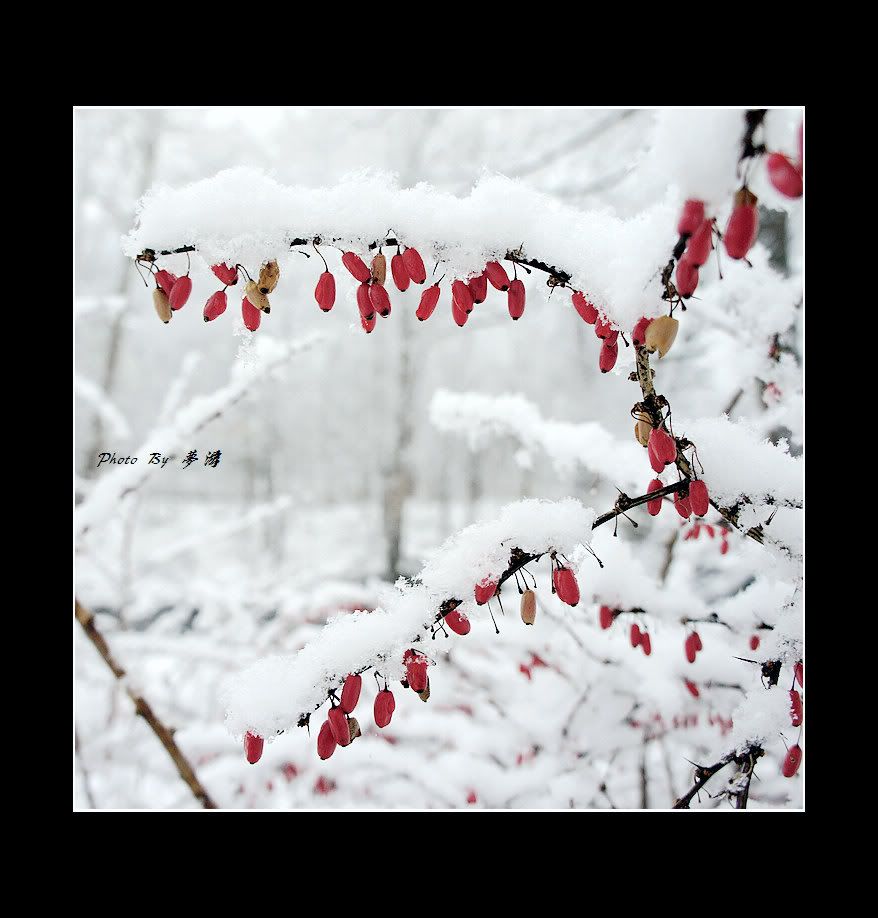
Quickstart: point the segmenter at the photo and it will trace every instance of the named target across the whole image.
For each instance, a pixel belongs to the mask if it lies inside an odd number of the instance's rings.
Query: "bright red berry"
[[[508,290],[510,286],[510,281],[507,273],[504,267],[496,261],[486,263],[485,272],[490,282],[496,289],[504,292]]]
[[[691,481],[689,487],[689,501],[693,512],[696,516],[703,517],[709,511],[709,495],[707,487],[704,481],[700,480]]]
[[[227,307],[227,297],[225,291],[218,291],[211,295],[204,307],[203,316],[205,322],[211,321],[224,313]]]
[[[685,252],[685,256],[692,265],[697,268],[706,263],[713,247],[712,240],[713,221],[705,219],[688,241]]]
[[[423,260],[416,249],[409,247],[404,250],[402,257],[407,271],[412,281],[418,284],[422,284],[426,278],[426,271]]]
[[[345,713],[341,707],[337,706],[330,709],[328,713],[328,720],[333,736],[338,744],[343,747],[350,743],[350,731]]]
[[[374,313],[368,318],[361,316],[361,326],[368,335],[373,331],[377,323],[377,315]]]
[[[801,687],[804,687],[804,680],[803,664],[801,661],[795,664],[795,678],[798,682]]]
[[[453,610],[445,615],[444,620],[451,630],[460,635],[465,635],[469,633],[471,629],[471,624],[468,618],[464,617],[459,611]]]
[[[606,373],[613,369],[616,363],[618,355],[618,344],[614,342],[611,344],[605,341],[601,348],[599,355],[599,368],[602,373]]]
[[[364,283],[371,279],[371,270],[359,256],[352,252],[345,252],[342,257],[342,263],[353,276],[357,280]]]
[[[332,756],[338,744],[335,738],[330,721],[326,720],[322,725],[318,735],[317,744],[318,755],[320,759],[325,760]]]
[[[646,329],[653,320],[643,316],[636,324],[632,332],[632,343],[637,347],[643,346],[645,342]]]
[[[803,719],[803,708],[802,699],[800,693],[794,689],[789,692],[790,698],[790,713],[792,726],[801,726]]]
[[[685,686],[689,692],[694,698],[698,698],[700,696],[700,692],[697,685],[693,682],[687,679],[684,679]]]
[[[526,292],[523,282],[519,279],[514,279],[511,283],[507,293],[509,314],[513,320],[517,320],[523,315],[525,308]]]
[[[211,270],[220,281],[226,285],[233,285],[237,283],[238,277],[238,271],[236,267],[231,267],[224,263],[211,266]]]
[[[259,328],[261,321],[261,312],[254,306],[250,302],[245,296],[242,300],[242,316],[246,328],[252,332]]]
[[[385,317],[389,316],[391,311],[391,305],[388,294],[384,286],[376,283],[371,283],[368,288],[370,301],[373,308],[380,316]]]
[[[473,277],[468,280],[467,284],[472,295],[473,303],[480,304],[485,301],[487,294],[487,287],[488,281],[487,274],[483,271],[482,273]]]
[[[632,648],[638,647],[641,643],[643,636],[638,624],[637,623],[633,623],[630,628],[630,641]]]
[[[595,306],[590,303],[582,293],[577,291],[573,295],[572,299],[573,305],[577,312],[584,321],[590,325],[594,325],[598,317],[598,312]]]
[[[749,646],[752,651],[757,651],[760,644],[760,637],[754,634],[750,638],[749,642]]]
[[[182,308],[188,300],[192,290],[192,280],[187,274],[185,276],[178,278],[171,291],[168,295],[171,309],[176,311]]]
[[[803,181],[801,172],[786,156],[780,153],[772,153],[767,159],[766,165],[770,182],[780,193],[790,198],[797,198],[803,195]]]
[[[385,689],[377,693],[374,705],[374,719],[377,726],[381,728],[385,727],[390,723],[395,707],[395,700],[393,694],[389,690]]]
[[[343,711],[348,714],[352,713],[358,702],[362,686],[362,677],[357,674],[349,674],[344,683],[341,695],[340,704]]]
[[[157,285],[163,290],[166,295],[170,297],[171,292],[178,279],[177,276],[166,270],[159,270],[154,275]]]
[[[245,734],[244,743],[245,753],[248,763],[255,764],[259,761],[262,755],[264,746],[264,739],[249,731]]]
[[[602,605],[599,610],[599,619],[600,627],[605,630],[610,628],[614,619],[613,610],[608,606]]]
[[[651,655],[651,641],[650,636],[648,632],[644,632],[641,636],[640,645],[643,652],[646,656]]]
[[[728,222],[723,239],[727,253],[733,259],[741,259],[745,257],[756,240],[758,233],[759,221],[755,198],[752,194],[739,192],[736,198],[736,203]]]
[[[320,275],[315,291],[315,298],[321,310],[327,312],[332,309],[335,301],[336,291],[334,276],[330,272],[326,271]]]
[[[440,288],[438,284],[434,284],[424,290],[417,310],[416,315],[419,321],[424,321],[430,317],[434,311],[438,302],[440,294]]]
[[[475,586],[474,591],[475,600],[478,605],[482,605],[495,595],[498,585],[498,581],[485,578]]]
[[[411,280],[402,255],[398,253],[391,258],[391,271],[395,285],[401,292],[405,292],[409,287]]]
[[[692,235],[699,227],[703,222],[705,218],[704,202],[693,199],[689,199],[684,204],[678,223],[677,231],[681,235]]]
[[[661,509],[663,501],[663,497],[659,497],[647,502],[647,511],[652,516],[657,516]],[[653,479],[648,486],[647,492],[651,493],[664,487],[663,483],[658,479]]]
[[[553,575],[553,582],[555,591],[560,599],[565,603],[571,606],[576,606],[580,599],[580,591],[575,575],[571,569],[564,567],[555,568]]]
[[[459,309],[467,313],[471,312],[473,308],[474,302],[471,290],[467,284],[460,280],[455,280],[452,284],[452,298],[454,303],[456,303]]]
[[[675,275],[675,287],[682,298],[687,299],[696,291],[699,281],[699,268],[693,264],[685,253],[678,262]]]
[[[406,677],[410,687],[416,692],[423,692],[427,685],[427,671],[428,661],[422,654],[410,649],[405,652],[403,661],[406,666]]]
[[[374,317],[375,313],[375,309],[372,303],[370,292],[370,286],[367,282],[363,282],[358,286],[356,295],[358,307],[360,314],[363,319],[370,319]]]
[[[782,765],[782,773],[784,777],[790,778],[794,776],[797,772],[801,763],[802,757],[802,751],[797,743],[788,749]]]

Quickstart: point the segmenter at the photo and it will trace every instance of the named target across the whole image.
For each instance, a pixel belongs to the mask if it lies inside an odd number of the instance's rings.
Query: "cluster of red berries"
[[[789,712],[792,726],[801,727],[803,720],[803,703],[801,695],[795,688],[797,681],[801,688],[804,688],[804,675],[803,664],[801,660],[794,665],[793,688],[789,691],[790,703]],[[801,763],[803,754],[798,742],[788,748],[786,755],[782,764],[782,774],[789,778],[793,777],[797,772]]]
[[[719,552],[723,555],[727,554],[729,546],[728,542],[729,532],[728,528],[723,526],[715,527],[713,525],[700,523],[696,522],[692,527],[688,529],[683,538],[687,541],[691,539],[698,540],[702,531],[704,531],[710,539],[714,539],[716,535],[716,529],[719,528],[720,538]],[[692,503],[691,498],[691,485],[690,488],[690,508]],[[755,650],[756,646],[751,648]],[[756,638],[757,642],[758,647],[758,638]]]
[[[705,516],[710,508],[708,488],[703,480],[697,479],[690,481],[687,489],[678,490],[674,494],[674,506],[680,516],[686,521],[693,513],[699,517]],[[657,516],[661,509],[663,502],[662,496],[647,501],[647,511],[652,516]],[[651,493],[666,487],[660,479],[654,479],[648,484],[647,493]],[[697,538],[699,529],[698,525],[683,538]],[[711,525],[709,534],[711,538],[715,535]],[[722,530],[724,539],[726,537],[725,530]],[[674,441],[667,434],[668,440]]]
[[[602,343],[599,355],[599,367],[602,373],[606,373],[613,369],[616,363],[618,355],[618,340],[619,332],[610,328],[610,323],[599,315],[599,311],[586,297],[582,292],[575,291],[572,296],[572,303],[579,316],[588,324],[594,326],[596,336],[600,339]]]
[[[651,639],[650,634],[636,623],[630,625],[629,637],[632,648],[640,647],[646,656],[651,656]],[[599,609],[599,622],[601,629],[605,630],[610,628],[616,617],[624,614],[625,610],[610,607],[602,604]],[[631,612],[640,613],[642,610],[632,608]]]
[[[700,636],[694,629],[686,638],[684,644],[684,649],[686,658],[689,663],[694,663],[698,652],[702,651],[703,647]]]
[[[519,670],[528,680],[532,680],[532,673],[535,668],[550,668],[550,665],[538,655],[534,653],[531,653],[529,663],[523,663],[519,664]]]
[[[640,647],[646,656],[651,655],[651,639],[649,633],[641,629],[637,623],[633,623],[630,628],[630,641],[632,648]]]

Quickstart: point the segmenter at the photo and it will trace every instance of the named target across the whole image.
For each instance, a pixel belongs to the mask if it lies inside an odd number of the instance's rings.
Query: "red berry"
[[[692,638],[693,646],[697,652],[703,651],[703,645],[700,636],[696,631],[692,631]]]
[[[797,198],[803,195],[803,183],[801,171],[782,153],[772,153],[767,159],[766,163],[769,179],[774,187],[782,194],[790,198]]]
[[[386,689],[378,692],[374,704],[374,717],[376,725],[381,728],[385,727],[390,723],[395,707],[395,701],[394,697],[390,691]]]
[[[556,568],[553,574],[553,582],[555,591],[560,599],[565,603],[571,606],[576,606],[580,599],[580,590],[575,575],[571,569],[564,567]]]
[[[675,277],[675,284],[677,291],[683,299],[688,299],[696,291],[699,281],[699,269],[688,258],[685,253],[681,258],[677,265]]]
[[[438,302],[440,294],[440,289],[438,284],[434,284],[424,290],[416,313],[417,318],[421,321],[424,321],[430,317],[434,311]]]
[[[687,689],[694,698],[698,698],[700,694],[698,687],[695,683],[687,679],[684,679],[685,685]]]
[[[317,744],[318,755],[320,759],[325,760],[332,756],[336,748],[337,742],[333,734],[332,727],[330,721],[326,720],[322,725],[318,735]]]
[[[689,483],[689,501],[693,512],[696,516],[703,517],[709,511],[709,496],[707,486],[703,480],[696,480]]]
[[[666,465],[673,463],[677,457],[677,449],[675,440],[669,433],[662,428],[653,428],[650,432],[648,440],[648,451],[652,467],[657,472],[662,471]]]
[[[315,291],[315,298],[321,310],[327,312],[332,309],[335,301],[336,291],[334,276],[330,272],[326,271],[320,275]]]
[[[609,321],[603,317],[599,317],[595,324],[595,333],[597,337],[603,340],[610,338],[613,332]]]
[[[412,281],[418,284],[422,284],[426,278],[426,270],[422,258],[416,249],[409,247],[403,251],[402,256],[405,267]]]
[[[678,223],[677,231],[681,235],[692,235],[699,227],[703,222],[705,218],[704,204],[701,200],[689,199],[684,204]]]
[[[473,303],[480,304],[485,301],[487,294],[487,282],[488,284],[487,274],[483,271],[482,273],[473,277],[468,280],[467,284],[472,295]]]
[[[242,300],[242,316],[246,328],[252,332],[259,328],[261,321],[261,312],[254,306],[250,302],[245,296]]]
[[[374,318],[375,313],[375,309],[372,303],[370,292],[370,285],[364,281],[358,286],[356,295],[358,307],[360,314],[363,319],[369,319]]]
[[[613,369],[616,363],[618,355],[618,344],[605,342],[602,346],[599,355],[599,368],[602,373],[606,373]]]
[[[154,275],[156,282],[166,295],[170,297],[171,292],[178,279],[177,276],[165,270],[160,270]]]
[[[688,241],[685,252],[685,256],[691,265],[697,268],[706,263],[713,247],[712,238],[713,221],[705,219]]]
[[[337,706],[331,708],[328,713],[328,721],[333,736],[337,744],[343,747],[350,743],[350,730],[345,713],[341,707]]]
[[[644,632],[641,636],[640,644],[644,654],[647,656],[651,655],[651,641],[649,633]]]
[[[395,285],[401,292],[405,292],[409,287],[411,280],[402,255],[398,253],[391,258],[391,271]]]
[[[485,272],[490,282],[496,289],[504,292],[508,290],[510,286],[510,281],[507,273],[504,267],[496,261],[486,263]]]
[[[723,538],[720,547],[720,555],[724,555],[728,552],[729,548],[728,542],[726,538]]]
[[[237,283],[238,277],[238,271],[236,267],[229,267],[226,263],[211,266],[212,271],[218,279],[226,285],[233,285]]]
[[[642,634],[638,624],[635,623],[630,626],[630,639],[631,645],[634,649],[639,646],[642,640],[643,635]]]
[[[590,325],[594,325],[598,317],[598,312],[595,306],[592,305],[581,292],[574,292],[572,299],[573,305],[577,312],[584,321]]]
[[[340,704],[343,711],[348,714],[352,713],[358,702],[362,685],[362,677],[357,674],[349,674],[344,683],[341,695]]]
[[[374,309],[380,316],[385,317],[389,316],[391,309],[391,305],[388,294],[384,286],[376,283],[369,284],[369,295],[371,304]]]
[[[245,753],[248,763],[255,764],[259,761],[262,755],[264,746],[264,739],[249,731],[245,734],[244,743]]]
[[[368,335],[373,331],[377,323],[377,317],[374,313],[368,318],[361,316],[361,326]]]
[[[733,259],[741,259],[745,257],[756,240],[759,224],[758,214],[754,198],[752,203],[737,203],[730,216],[723,239],[727,253]]]
[[[444,620],[451,630],[460,635],[465,635],[469,633],[471,629],[471,624],[468,618],[464,618],[458,610],[453,610],[445,615]]]
[[[683,519],[689,519],[692,513],[690,503],[687,497],[682,496],[681,492],[677,491],[674,496],[674,505],[676,510]]]
[[[513,320],[517,320],[523,315],[525,308],[526,291],[523,283],[520,279],[516,279],[511,282],[507,295],[509,314]]]
[[[466,799],[467,803],[471,805],[477,803],[477,796],[474,790],[470,790],[468,794]]]
[[[636,324],[632,332],[632,341],[635,346],[643,346],[645,342],[645,337],[646,329],[653,320],[643,316]]]
[[[693,633],[687,636],[684,645],[686,658],[689,663],[694,663],[696,656],[696,650],[693,638]]]
[[[756,651],[760,644],[760,637],[754,634],[750,638],[749,642],[749,646],[752,651]]]
[[[803,709],[802,700],[799,692],[793,689],[789,692],[790,698],[790,713],[792,726],[801,726],[803,719]]]
[[[211,321],[224,313],[227,307],[227,297],[225,291],[218,291],[210,296],[204,308],[203,315],[205,321]]]
[[[424,691],[427,685],[427,669],[428,663],[426,659],[422,654],[410,649],[405,652],[403,661],[406,666],[406,677],[410,687],[417,693]]]
[[[793,777],[797,772],[801,763],[802,757],[802,751],[797,743],[788,749],[783,762],[782,771],[783,776],[789,778]]]
[[[474,303],[473,297],[469,287],[466,283],[460,280],[455,280],[452,284],[452,298],[460,310],[469,313],[472,311]]]
[[[459,327],[463,327],[466,323],[469,317],[469,313],[467,312],[459,306],[456,300],[452,299],[452,316],[455,322]]]
[[[610,628],[614,619],[613,610],[609,607],[605,605],[602,605],[599,610],[599,619],[600,627],[605,630]]]
[[[801,661],[795,664],[795,678],[798,682],[801,687],[804,687],[804,681],[803,664]]]
[[[177,280],[168,296],[170,304],[172,310],[179,310],[185,305],[192,291],[192,280],[187,274]]]
[[[352,252],[345,252],[342,257],[342,263],[353,276],[357,280],[364,283],[371,279],[371,270],[359,256]]]
[[[491,598],[495,595],[498,585],[497,581],[486,578],[474,587],[475,602],[479,605],[485,604]]]
[[[647,511],[652,516],[656,516],[660,512],[664,498],[659,497],[647,502]],[[648,486],[647,493],[651,493],[664,487],[663,483],[658,479],[653,479]]]

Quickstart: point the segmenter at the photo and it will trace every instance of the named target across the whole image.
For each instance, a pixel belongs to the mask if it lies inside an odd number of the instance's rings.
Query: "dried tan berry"
[[[652,426],[649,416],[644,412],[638,413],[638,420],[635,424],[634,430],[636,438],[643,447],[647,447]]]
[[[678,320],[668,316],[662,316],[652,321],[646,330],[645,341],[647,349],[651,352],[658,351],[660,358],[665,356],[670,349],[676,337],[679,325]]]
[[[267,295],[273,292],[277,285],[280,275],[278,263],[272,260],[263,265],[261,269],[258,281],[258,289],[263,295]],[[255,303],[251,297],[251,302]]]
[[[535,593],[529,589],[522,594],[520,612],[522,620],[526,625],[533,625],[536,617],[536,600]]]
[[[153,292],[153,299],[156,312],[161,320],[166,324],[171,320],[172,312],[168,297],[162,289],[156,287]]]
[[[258,284],[252,280],[247,282],[245,289],[245,294],[250,303],[258,309],[266,313],[270,312],[270,304],[268,298],[262,293]]]
[[[417,693],[423,702],[427,702],[430,696],[430,686],[429,679],[428,677],[426,687],[420,692]]]
[[[361,735],[361,730],[357,719],[353,717],[348,717],[348,723],[350,734],[350,740],[352,741]]]
[[[372,277],[376,283],[383,286],[386,278],[386,259],[384,255],[380,253],[373,258],[371,266],[371,273]]]

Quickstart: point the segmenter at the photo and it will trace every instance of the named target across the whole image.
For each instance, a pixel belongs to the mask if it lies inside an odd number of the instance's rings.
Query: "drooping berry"
[[[320,759],[325,760],[331,757],[337,746],[337,742],[333,733],[330,721],[326,720],[322,725],[318,734],[317,745],[318,755]]]
[[[454,321],[459,327],[463,327],[466,323],[469,317],[469,313],[467,312],[459,306],[456,300],[452,299],[452,316]]]
[[[802,751],[799,745],[795,744],[788,749],[782,765],[782,773],[784,777],[790,778],[794,776],[797,772],[801,763],[802,757]]]
[[[633,623],[630,628],[630,642],[633,649],[640,645],[643,636],[639,626],[637,623]]]
[[[602,605],[599,610],[599,622],[601,629],[605,630],[610,628],[614,619],[613,609],[607,605]]]
[[[487,294],[487,287],[488,281],[487,274],[483,271],[482,273],[473,277],[468,280],[467,284],[472,295],[473,303],[480,304],[485,301]]]
[[[384,286],[378,283],[371,283],[368,288],[371,305],[378,314],[383,317],[389,316],[391,311],[391,305],[388,294]]]
[[[643,346],[645,343],[645,336],[646,330],[652,321],[652,319],[643,316],[636,324],[632,332],[632,343],[637,347]]]
[[[608,339],[611,335],[613,331],[609,320],[603,317],[599,317],[595,324],[595,333],[597,337],[603,340]]]
[[[685,654],[686,658],[689,663],[694,663],[695,661],[697,651],[695,645],[693,638],[693,634],[689,634],[686,639],[684,645]]]
[[[498,262],[493,261],[486,264],[485,272],[491,284],[498,290],[504,292],[508,290],[510,286],[510,281],[507,273],[504,267]]]
[[[647,502],[647,511],[652,516],[657,516],[661,509],[663,501],[663,497],[659,497]],[[654,479],[648,484],[647,492],[651,493],[664,487],[663,483],[658,479]]]
[[[366,333],[369,334],[375,329],[377,322],[377,315],[373,313],[370,318],[360,316],[361,326]]]
[[[685,686],[689,692],[694,698],[698,698],[700,696],[700,692],[697,685],[693,682],[687,679],[684,679]]]
[[[790,699],[790,713],[792,726],[801,726],[803,719],[803,706],[801,696],[799,692],[794,689],[789,691]]]
[[[474,303],[473,296],[468,284],[460,280],[455,280],[452,284],[452,298],[454,303],[462,310],[468,314],[472,311]]]
[[[403,659],[406,669],[406,676],[409,686],[417,693],[424,691],[427,685],[427,671],[428,661],[422,654],[410,649],[405,652]]]
[[[236,267],[231,267],[224,263],[211,266],[211,270],[219,280],[227,286],[236,284],[238,279],[238,271]]]
[[[320,274],[315,290],[315,298],[321,310],[327,312],[332,309],[335,301],[336,289],[334,276],[330,272],[326,271]]]
[[[677,231],[681,235],[692,235],[699,227],[703,222],[705,218],[704,202],[693,199],[689,199],[684,204],[678,223]]]
[[[651,641],[650,636],[648,632],[643,632],[641,636],[640,645],[644,655],[649,656],[651,655]]]
[[[594,325],[598,318],[598,311],[595,306],[590,303],[582,293],[577,291],[573,295],[572,300],[574,308],[583,320],[590,325]]]
[[[606,373],[613,369],[616,363],[618,355],[618,344],[605,342],[602,346],[599,355],[599,368],[602,373]]]
[[[514,279],[511,283],[507,293],[509,314],[513,320],[517,320],[523,315],[525,308],[526,292],[523,282],[519,279]]]
[[[378,692],[374,704],[374,719],[377,726],[381,728],[385,727],[390,723],[395,707],[395,700],[393,694],[389,690],[385,689]]]
[[[192,280],[187,274],[182,277],[178,278],[171,291],[168,295],[171,309],[175,311],[181,309],[188,300],[192,290]]]
[[[352,252],[345,252],[342,257],[342,263],[354,277],[354,278],[362,283],[368,282],[372,277],[370,269],[360,257]]]
[[[703,650],[703,645],[700,636],[697,631],[693,631],[692,634],[693,647],[694,647],[697,653]]]
[[[386,280],[386,258],[380,251],[373,259],[371,265],[371,275],[374,283],[383,286]]]
[[[685,253],[678,262],[675,274],[675,286],[680,296],[686,299],[692,296],[697,288],[699,281],[699,269],[688,258]]]
[[[227,297],[225,291],[218,291],[210,296],[203,310],[203,316],[205,322],[211,321],[224,313],[227,307]]]
[[[261,311],[256,308],[246,296],[242,300],[242,317],[246,328],[252,332],[259,328],[261,321]]]
[[[754,634],[750,637],[749,642],[749,646],[752,651],[757,651],[760,644],[760,637]]]
[[[468,618],[464,617],[459,611],[453,610],[445,615],[444,620],[448,627],[454,632],[460,635],[465,635],[469,633],[471,629],[471,624]]]
[[[425,289],[422,294],[419,305],[416,311],[416,315],[419,321],[424,321],[430,317],[434,311],[438,302],[440,294],[440,288],[438,283]]]
[[[709,509],[709,495],[707,487],[704,481],[700,479],[699,480],[691,481],[689,487],[689,499],[692,511],[695,515],[701,517],[705,516]]]
[[[780,153],[773,153],[767,158],[766,165],[770,182],[780,193],[790,198],[797,198],[803,195],[803,181],[801,172],[786,156]]]
[[[498,581],[486,578],[475,586],[474,591],[475,600],[478,605],[483,605],[496,594],[498,585]]]
[[[159,270],[154,275],[156,282],[161,289],[169,296],[178,279],[177,276],[170,272],[165,270]]]
[[[391,271],[395,285],[400,292],[405,292],[410,285],[411,279],[409,275],[402,255],[398,253],[391,258]]]
[[[698,268],[707,262],[713,247],[712,240],[713,220],[705,219],[688,241],[685,252],[685,256],[691,265]]]
[[[554,589],[561,601],[571,606],[576,606],[580,599],[580,590],[574,573],[570,568],[560,567],[555,569],[553,576]]]
[[[733,259],[741,259],[745,257],[756,240],[758,234],[759,222],[756,197],[747,189],[742,189],[735,195],[735,204],[729,219],[723,238],[727,254]]]
[[[423,260],[416,249],[409,247],[404,250],[402,257],[407,271],[412,281],[417,284],[422,284],[426,278],[426,271]]]
[[[345,713],[339,705],[331,708],[328,713],[328,720],[333,736],[338,744],[343,747],[350,743],[350,733]]]
[[[375,313],[375,309],[372,303],[370,292],[370,285],[364,281],[358,286],[356,294],[358,307],[360,314],[363,319],[370,319],[374,317]]]
[[[795,664],[794,673],[795,671],[795,678],[798,682],[801,687],[804,687],[804,681],[803,663],[800,661]]]
[[[683,519],[689,519],[692,512],[690,503],[688,497],[684,497],[680,491],[674,493],[674,505],[676,510]]]
[[[244,745],[246,758],[248,763],[255,764],[259,761],[262,755],[264,746],[264,738],[249,731],[245,734]]]
[[[661,472],[665,466],[675,462],[677,457],[677,448],[675,440],[662,427],[651,429],[648,442],[648,451],[651,465],[655,472]]]
[[[520,607],[520,615],[523,622],[527,625],[534,625],[537,610],[535,594],[533,590],[527,589],[522,595]]]
[[[340,704],[343,711],[348,714],[352,713],[358,702],[362,686],[362,677],[357,674],[349,674],[344,683],[341,695]]]

